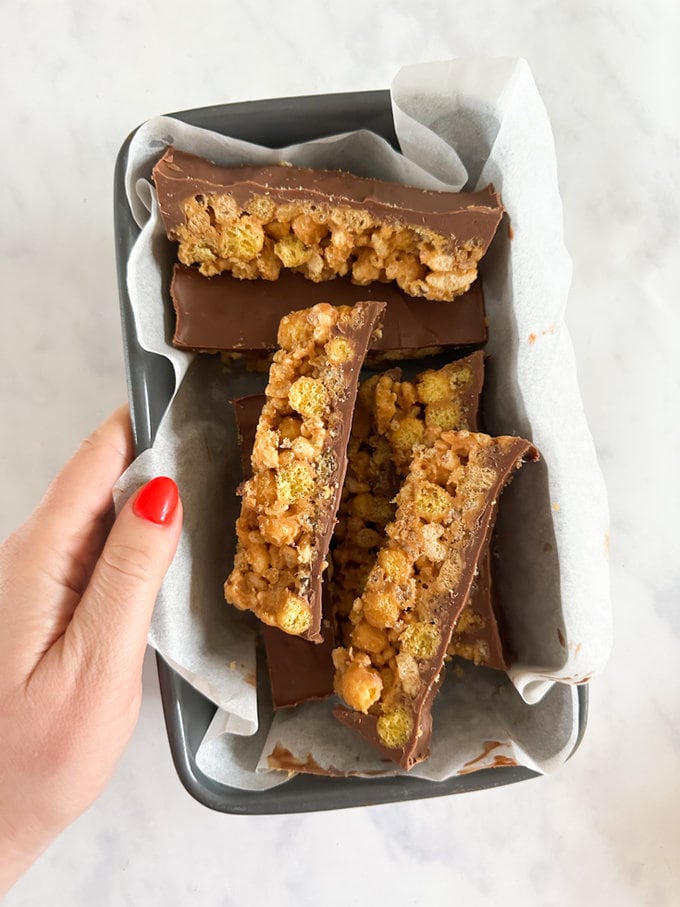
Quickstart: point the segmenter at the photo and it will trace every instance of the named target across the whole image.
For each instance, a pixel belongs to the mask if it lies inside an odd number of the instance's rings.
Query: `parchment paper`
[[[490,765],[519,764],[547,773],[566,759],[576,740],[576,683],[587,681],[607,660],[611,637],[607,543],[608,518],[606,494],[580,400],[570,340],[562,320],[572,271],[562,236],[562,216],[551,127],[526,62],[504,57],[496,60],[464,60],[407,67],[398,72],[391,89],[396,130],[403,153],[399,155],[381,138],[364,131],[274,150],[223,137],[167,118],[152,119],[139,129],[130,145],[127,184],[130,207],[142,230],[129,261],[128,286],[141,345],[173,362],[178,391],[161,424],[153,447],[138,458],[120,482],[120,499],[160,472],[177,478],[185,509],[185,526],[178,554],[162,588],[148,640],[181,675],[219,706],[196,758],[202,770],[220,782],[255,790],[286,781],[287,775],[269,770],[270,754],[286,752],[290,763],[345,772],[396,772],[349,730],[330,717],[331,702],[310,704],[272,715],[263,664],[256,670],[255,621],[223,603],[222,584],[232,564],[240,472],[229,399],[263,389],[263,377],[225,370],[215,357],[194,357],[171,348],[169,279],[177,248],[164,237],[149,180],[151,169],[169,143],[224,164],[290,162],[296,165],[333,168],[434,189],[476,188],[494,182],[508,212],[482,265],[489,330],[485,409],[489,432],[529,436],[542,452],[542,464],[525,467],[504,494],[497,527],[500,552],[498,588],[508,620],[510,642],[518,657],[508,675],[458,664],[449,673],[435,704],[432,756],[410,773],[436,780]]]

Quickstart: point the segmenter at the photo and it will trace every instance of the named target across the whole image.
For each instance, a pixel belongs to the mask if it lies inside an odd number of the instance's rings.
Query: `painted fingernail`
[[[155,524],[164,525],[170,523],[176,510],[179,498],[179,492],[176,484],[171,478],[164,476],[159,476],[148,482],[143,488],[134,503],[133,510],[136,515]]]

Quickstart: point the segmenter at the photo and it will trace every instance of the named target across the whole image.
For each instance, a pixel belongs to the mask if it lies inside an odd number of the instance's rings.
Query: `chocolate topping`
[[[490,547],[480,557],[478,568],[466,607],[454,629],[448,654],[465,658],[486,667],[506,672],[512,660],[502,632],[502,617],[492,581],[492,568]],[[465,615],[469,608],[472,613],[472,621],[465,621]]]
[[[335,643],[331,616],[326,596],[324,594],[322,628],[323,642],[316,645],[282,632],[275,628],[263,624],[262,632],[265,645],[274,709],[290,707],[305,701],[323,699],[333,692],[333,667],[331,655]],[[265,395],[250,395],[233,401],[239,439],[239,448],[244,480],[250,477],[252,473],[250,458],[259,416],[266,399]]]
[[[176,238],[175,231],[184,221],[183,201],[191,197],[229,192],[242,206],[255,195],[266,195],[276,203],[309,201],[366,210],[383,220],[420,226],[447,235],[455,236],[458,242],[473,240],[487,248],[495,232],[503,212],[502,204],[492,185],[481,191],[454,193],[429,191],[373,179],[367,179],[342,171],[320,170],[279,165],[267,167],[249,166],[223,167],[170,146],[152,171],[161,213],[169,238]]]
[[[316,645],[303,639],[291,636],[275,628],[263,625],[262,631],[266,652],[274,709],[292,707],[307,701],[324,699],[333,693],[333,675],[332,652],[335,642],[331,619],[324,595],[324,613],[321,630],[324,640]]]
[[[271,352],[276,349],[276,337],[280,319],[294,309],[306,308],[322,301],[337,305],[351,305],[362,300],[383,300],[387,305],[381,336],[374,339],[368,349],[373,353],[399,352],[403,354],[426,350],[483,345],[488,339],[482,290],[479,280],[452,304],[448,302],[424,301],[407,295],[394,284],[378,283],[361,286],[351,283],[350,278],[340,278],[318,285],[293,272],[283,271],[276,281],[238,279],[226,273],[213,277],[204,277],[197,269],[175,264],[170,292],[177,317],[173,345],[179,348],[204,352]]]
[[[318,541],[310,579],[311,594],[310,599],[315,617],[312,632],[306,637],[317,643],[324,642],[321,634],[322,604],[322,576],[327,564],[327,557],[337,517],[347,465],[347,450],[358,386],[359,374],[375,329],[381,324],[385,309],[384,302],[358,302],[353,309],[361,311],[363,317],[360,327],[350,329],[340,321],[332,330],[332,337],[351,339],[356,353],[339,368],[345,377],[347,393],[338,405],[341,416],[339,433],[333,438],[329,449],[334,455],[336,466],[328,483],[333,495],[320,517],[317,529]]]
[[[239,442],[239,454],[241,462],[242,476],[244,481],[252,476],[251,454],[254,443],[258,420],[263,406],[266,400],[266,394],[254,394],[234,399],[232,403]]]

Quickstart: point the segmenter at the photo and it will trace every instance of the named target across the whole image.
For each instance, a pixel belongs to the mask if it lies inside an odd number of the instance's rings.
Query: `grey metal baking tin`
[[[435,782],[410,777],[368,778],[335,778],[301,775],[269,791],[244,791],[218,783],[201,772],[195,760],[197,750],[216,708],[157,656],[158,671],[166,726],[173,760],[182,784],[195,799],[214,810],[237,814],[280,814],[334,809],[428,798],[496,787],[536,777],[536,773],[522,767],[498,767]],[[360,128],[376,132],[398,149],[388,90],[277,99],[214,106],[178,112],[170,116],[196,126],[275,148]],[[150,446],[172,392],[172,370],[166,359],[143,350],[137,342],[126,282],[127,260],[139,233],[128,206],[125,190],[125,174],[129,145],[133,132],[122,145],[116,162],[114,192],[115,238],[123,339],[132,422],[137,454]],[[579,746],[587,724],[588,688],[578,687],[578,736],[572,755]]]

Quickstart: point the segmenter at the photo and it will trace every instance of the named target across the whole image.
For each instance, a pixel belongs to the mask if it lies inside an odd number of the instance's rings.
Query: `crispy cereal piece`
[[[504,210],[492,185],[479,192],[446,193],[428,191],[355,176],[346,172],[304,169],[281,165],[265,167],[221,167],[170,146],[152,171],[160,208],[168,237],[179,242],[178,260],[186,265],[197,265],[205,277],[228,271],[238,278],[277,280],[282,269],[293,269],[316,283],[348,274],[356,284],[395,281],[407,294],[446,302],[467,291],[477,276],[477,265],[492,240]]]
[[[384,310],[384,303],[360,302],[353,307],[334,307],[324,303],[283,317],[278,334],[279,346],[270,370],[265,403],[258,424],[251,460],[252,476],[241,485],[242,507],[236,526],[238,543],[233,569],[225,585],[225,598],[239,609],[253,611],[260,620],[287,633],[321,643],[321,581],[346,469],[346,450],[359,373],[375,325]]]
[[[454,626],[468,598],[478,561],[491,533],[500,493],[524,459],[537,459],[538,453],[528,440],[503,436],[496,439],[480,433],[444,431],[430,448],[417,448],[399,493],[395,518],[385,530],[388,538],[368,576],[362,595],[354,603],[348,619],[352,626],[351,645],[337,648],[333,654],[336,671],[336,691],[349,707],[334,710],[335,717],[356,730],[391,759],[408,769],[428,756],[431,725],[430,706],[440,680],[444,659]]]

